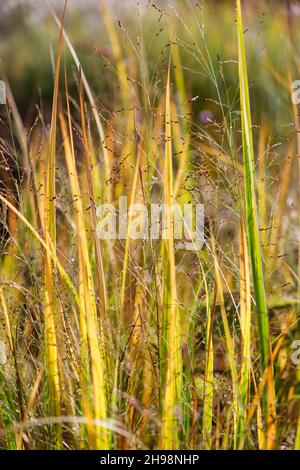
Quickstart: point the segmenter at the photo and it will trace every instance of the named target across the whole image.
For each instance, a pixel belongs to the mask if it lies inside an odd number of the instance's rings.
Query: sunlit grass
[[[52,103],[38,104],[33,125],[24,124],[11,92],[1,121],[0,204],[1,211],[0,298],[1,341],[6,353],[0,371],[0,448],[46,449],[263,449],[300,447],[299,392],[299,369],[292,362],[292,341],[297,338],[299,306],[299,262],[296,238],[298,211],[295,171],[297,165],[294,126],[284,120],[271,123],[255,95],[260,85],[252,84],[253,41],[247,31],[240,2],[217,8],[215,15],[225,13],[224,28],[215,33],[206,28],[207,10],[176,2],[174,9],[151,8],[151,21],[137,9],[128,23],[118,22],[105,1],[101,1],[98,14],[107,50],[103,46],[96,58],[107,71],[99,77],[108,90],[97,95],[89,73],[68,32],[68,9],[61,19],[51,10],[57,45],[51,55],[53,62]],[[186,250],[178,246],[173,231],[174,215],[165,218],[165,238],[134,240],[129,236],[136,216],[128,214],[125,238],[102,240],[97,235],[97,205],[110,202],[118,209],[119,196],[128,196],[128,204],[176,204],[203,203],[205,208],[205,242],[201,250]],[[285,80],[273,68],[267,55],[259,59],[264,65],[263,75],[278,91],[278,105],[297,119],[297,111],[291,107]],[[232,22],[230,41],[216,61],[215,55]],[[277,41],[270,33],[267,45]],[[275,20],[285,33],[285,27],[276,16]],[[276,134],[281,125],[282,144]],[[290,75],[294,65],[292,59],[288,64]]]

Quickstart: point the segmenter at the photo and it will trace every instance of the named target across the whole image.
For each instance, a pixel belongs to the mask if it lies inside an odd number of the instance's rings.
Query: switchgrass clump
[[[101,87],[99,95],[82,51],[78,51],[68,30],[69,4],[58,15],[49,5],[51,32],[52,96],[38,101],[32,122],[26,123],[11,90],[13,79],[7,85],[7,105],[1,109],[0,172],[1,243],[0,262],[0,446],[4,449],[299,449],[300,431],[297,351],[299,303],[298,196],[297,107],[290,104],[290,85],[267,54],[275,40],[268,32],[270,9],[263,34],[267,52],[258,44],[261,76],[277,91],[277,103],[263,109],[260,100],[261,82],[252,84],[253,38],[247,29],[255,19],[249,6],[247,18],[240,1],[224,6],[176,1],[167,7],[150,3],[143,8],[137,3],[134,15],[118,22],[107,1],[101,0],[98,12],[103,44],[93,49],[95,67],[99,66]],[[204,204],[204,245],[190,250],[177,239],[174,212],[166,210],[161,220],[160,237],[151,237],[151,223],[141,227],[137,212],[121,211],[122,196],[132,206],[146,208],[149,214],[153,205],[185,207],[190,204]],[[97,209],[104,204],[113,211],[112,224],[119,236],[101,237],[97,226],[108,216]],[[291,78],[298,64],[293,51],[294,29],[290,23],[287,69]],[[224,30],[213,32],[206,26],[223,14]],[[285,116],[272,121],[272,109],[281,105]],[[285,33],[287,26],[274,14],[273,20]],[[222,46],[221,38],[230,31],[230,44]],[[133,231],[143,230],[143,237],[131,237]]]

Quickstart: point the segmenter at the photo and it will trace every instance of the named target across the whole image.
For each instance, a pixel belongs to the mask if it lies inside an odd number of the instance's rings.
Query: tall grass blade
[[[170,211],[167,218],[167,238],[164,243],[164,252],[163,269],[164,273],[162,333],[163,349],[165,356],[161,361],[166,361],[166,367],[163,376],[162,422],[161,437],[161,449],[177,449],[180,447],[179,434],[179,422],[178,417],[181,400],[182,362],[180,346],[181,337],[180,330],[180,320],[177,299],[176,274],[174,240],[171,206],[173,202],[173,173],[172,150],[171,115],[170,96],[170,66],[168,70],[166,93],[165,122],[165,144],[164,167],[164,180],[165,202]]]
[[[244,166],[244,178],[246,231],[248,248],[251,262],[255,298],[258,320],[261,369],[262,373],[267,368],[270,363],[267,385],[267,391],[264,395],[263,400],[263,407],[264,423],[266,435],[266,448],[272,448],[275,443],[275,396],[273,370],[271,362],[271,349],[268,312],[265,290],[262,258],[258,224],[256,190],[256,184],[254,162],[254,155],[252,131],[250,103],[248,78],[242,18],[241,1],[237,0],[238,55],[239,57],[239,72],[240,98],[242,129],[243,158]]]
[[[61,416],[61,399],[59,361],[56,326],[57,320],[57,311],[55,285],[55,270],[52,261],[47,250],[45,254],[45,302],[44,306],[45,322],[45,333],[47,364],[47,370],[49,389],[49,411],[52,416]],[[47,244],[51,243],[52,250],[56,251],[56,156],[56,137],[57,115],[57,108],[59,87],[60,67],[63,37],[63,25],[67,2],[65,2],[64,10],[61,25],[55,73],[54,87],[49,144],[47,158],[45,180],[45,187],[46,191],[44,213],[44,227],[45,241]],[[55,446],[60,449],[61,443],[61,430],[59,425],[56,426]]]

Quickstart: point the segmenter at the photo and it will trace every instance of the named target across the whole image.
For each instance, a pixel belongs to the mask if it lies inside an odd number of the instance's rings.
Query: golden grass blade
[[[175,255],[171,206],[173,202],[173,173],[172,150],[171,116],[170,95],[170,66],[169,66],[167,79],[166,96],[165,121],[165,142],[164,175],[165,204],[170,210],[167,219],[167,239],[164,244],[164,259],[163,264],[164,270],[163,301],[162,340],[165,345],[164,349],[166,356],[166,370],[163,376],[162,424],[160,445],[162,449],[178,449],[180,445],[179,438],[178,407],[180,406],[181,400],[182,364],[180,345],[181,340],[179,312],[177,302]]]
[[[122,276],[120,296],[120,305],[121,317],[124,313],[125,295],[126,283],[126,279],[128,268],[128,263],[130,248],[130,236],[129,236],[132,219],[132,217],[128,217],[126,239],[125,243],[124,256],[122,270]],[[136,196],[137,187],[139,175],[140,165],[140,152],[138,152],[134,173],[131,191],[130,200],[130,206],[134,204]]]
[[[23,431],[29,418],[29,415],[31,411],[35,401],[41,383],[44,376],[44,365],[42,364],[39,370],[35,381],[31,390],[27,406],[24,415],[22,422],[20,425],[18,434],[17,439],[17,445],[20,450],[22,447],[22,442],[23,436],[22,438]]]
[[[64,39],[69,49],[79,73],[80,73],[82,81],[86,91],[92,110],[98,131],[104,160],[105,181],[109,180],[109,169],[110,165],[108,152],[105,143],[105,135],[104,131],[97,109],[93,94],[90,87],[83,70],[75,50],[64,28],[62,28],[63,34]],[[59,28],[63,27],[60,21],[52,7],[50,6],[48,0],[47,2],[50,10],[53,17]]]
[[[298,410],[299,416],[298,414],[297,429],[295,445],[295,450],[300,450],[300,413]],[[299,406],[298,408],[300,408]]]
[[[257,209],[253,143],[247,67],[243,31],[242,14],[240,0],[237,0],[237,16],[238,36],[240,97],[242,128],[245,196],[245,208],[247,240],[251,263],[258,320],[260,343],[261,371],[264,371],[268,366],[272,356],[269,331],[268,311],[265,291],[260,239],[259,235]],[[265,431],[267,434],[266,447],[271,448],[274,446],[276,429],[275,396],[274,379],[271,365],[268,369],[268,386],[263,398],[263,410]]]
[[[240,223],[240,314],[241,334],[242,338],[241,357],[240,386],[240,414],[238,418],[237,445],[242,441],[245,441],[247,429],[246,424],[247,408],[249,396],[250,378],[251,353],[250,349],[251,343],[251,298],[250,275],[250,267],[246,236],[243,220],[241,216]]]
[[[293,160],[292,155],[293,146],[291,143],[288,147],[286,159],[285,160],[278,192],[278,199],[276,207],[274,211],[272,222],[272,226],[269,245],[270,245],[268,262],[268,266],[269,276],[271,276],[274,269],[276,265],[278,255],[280,251],[281,245],[281,241],[283,226],[283,214],[285,210],[288,195],[290,187],[291,175],[292,164]]]
[[[232,407],[233,415],[234,443],[235,447],[237,446],[238,434],[237,421],[237,417],[240,416],[240,394],[238,376],[234,354],[234,344],[230,329],[225,305],[221,270],[217,256],[214,236],[211,229],[211,239],[212,253],[214,260],[214,266],[217,294],[220,304],[221,316],[224,329],[226,348],[232,383],[233,399]]]
[[[266,184],[266,155],[268,147],[267,140],[268,127],[262,123],[259,134],[258,147],[258,169],[257,190],[258,194],[259,214],[261,222],[261,227],[265,229],[268,227],[267,199]],[[261,236],[261,242],[263,253],[265,254],[267,246],[267,231],[262,229]]]
[[[57,320],[55,284],[55,271],[49,251],[45,252],[45,301],[44,305],[45,325],[45,333],[47,364],[47,372],[49,388],[49,407],[50,415],[57,416],[61,416],[61,393],[60,386],[59,355],[57,343],[57,339],[56,324]],[[59,85],[61,55],[63,39],[63,26],[67,2],[66,0],[64,7],[59,38],[59,42],[55,72],[54,87],[51,122],[45,179],[45,185],[46,191],[44,213],[44,223],[45,241],[47,245],[51,242],[51,248],[55,253],[56,249],[56,190],[55,186],[56,164],[56,137],[57,115],[57,108]],[[61,448],[61,430],[60,425],[56,426],[55,447]]]

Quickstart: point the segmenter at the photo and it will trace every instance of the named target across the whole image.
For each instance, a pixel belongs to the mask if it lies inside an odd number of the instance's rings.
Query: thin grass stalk
[[[79,93],[80,97],[80,110],[82,130],[82,136],[84,149],[85,165],[87,178],[89,201],[90,199],[91,223],[91,227],[95,252],[96,276],[96,282],[99,300],[99,317],[101,324],[101,328],[107,324],[107,298],[105,278],[101,247],[96,228],[97,226],[97,218],[92,173],[91,169],[92,165],[85,120],[84,99],[82,85],[82,80],[80,79]]]
[[[100,0],[99,3],[102,16],[108,33],[110,42],[112,47],[112,51],[116,64],[117,74],[122,96],[123,106],[127,107],[129,103],[129,88],[128,84],[126,68],[125,63],[122,56],[122,51],[119,40],[118,35],[115,29],[114,24],[105,0]]]
[[[269,142],[267,143],[267,139],[268,127],[262,123],[259,133],[258,146],[258,170],[257,189],[259,197],[258,199],[259,209],[259,215],[261,222],[261,226],[265,229],[267,229],[268,225],[267,201],[266,184],[266,160]],[[263,230],[262,229],[261,236],[261,244],[264,255],[267,250],[267,230]]]
[[[79,297],[83,300],[82,307],[79,318],[80,330],[80,352],[81,356],[80,381],[82,392],[82,405],[85,415],[90,418],[87,423],[88,440],[90,447],[96,447],[95,430],[92,424],[92,412],[91,395],[89,391],[88,383],[90,383],[89,364],[88,340],[86,320],[86,306],[85,297],[90,295],[90,291],[86,292],[85,288],[87,284],[85,280],[87,275],[91,281],[91,269],[88,250],[88,244],[86,234],[86,227],[83,215],[84,213],[82,203],[82,199],[75,160],[74,146],[73,141],[67,84],[67,81],[65,77],[66,88],[67,106],[69,129],[69,137],[67,131],[67,127],[62,112],[59,113],[60,124],[64,145],[65,155],[74,210],[74,215],[78,240],[78,262],[79,266],[78,275],[78,283]]]
[[[299,159],[300,151],[300,124],[299,107],[293,102],[293,112],[295,124],[296,134],[296,146],[297,150],[296,154],[297,158],[297,186],[298,190],[297,194],[299,202],[300,198],[300,157]],[[298,242],[297,265],[297,294],[298,300],[297,311],[298,317],[300,312],[300,304],[299,306],[300,298],[300,241],[298,238]],[[300,402],[298,405],[298,416],[296,436],[295,443],[295,450],[300,450]],[[299,381],[300,375],[300,366],[298,363],[296,371],[296,376]],[[291,77],[289,77],[289,82],[286,87],[290,93],[291,85]],[[298,205],[298,226],[300,226],[300,208]],[[297,337],[300,338],[300,326],[298,321],[297,333]],[[300,70],[299,64],[297,65],[298,73]]]
[[[95,419],[105,420],[107,416],[107,411],[105,377],[105,369],[103,356],[104,350],[103,337],[100,345],[98,340],[97,323],[97,312],[93,281],[92,270],[87,237],[86,235],[87,229],[82,202],[82,197],[76,165],[74,147],[72,133],[68,91],[66,87],[68,116],[70,139],[67,132],[64,116],[60,113],[60,120],[65,149],[65,153],[72,195],[75,211],[75,217],[78,236],[79,270],[79,288],[81,297],[83,301],[84,312],[80,319],[80,329],[82,342],[81,346],[82,354],[82,366],[83,372],[89,369],[89,357],[90,359],[90,367],[93,386],[93,392],[90,405],[85,399],[83,395],[85,411],[89,410],[87,415],[91,414],[91,409],[94,409]],[[99,434],[97,428],[93,428],[94,435],[91,439],[96,448],[105,449],[108,447],[108,436],[106,430]],[[84,396],[87,391],[87,384],[88,376],[84,373],[82,377]]]
[[[209,303],[209,297],[206,285],[206,294],[207,302],[206,309],[207,313],[206,332],[206,340],[205,363],[204,386],[203,422],[202,424],[203,428],[203,441],[205,450],[210,450],[212,447],[212,434],[213,414],[214,374],[214,365],[213,342],[212,328],[213,326],[213,314],[212,309]]]
[[[295,450],[300,450],[300,411],[299,414],[297,424],[297,428],[295,444]]]
[[[163,270],[164,274],[163,289],[163,301],[162,340],[165,346],[166,371],[163,377],[163,386],[164,390],[162,404],[162,417],[161,440],[160,445],[162,449],[177,449],[180,447],[179,434],[179,423],[178,416],[182,393],[182,363],[180,343],[181,341],[179,312],[177,302],[176,271],[173,226],[173,217],[171,206],[173,203],[173,173],[172,150],[171,111],[170,84],[170,64],[167,77],[166,96],[165,121],[165,141],[164,176],[165,206],[170,209],[167,215],[167,238],[164,242],[164,251]]]
[[[244,441],[247,430],[246,422],[248,401],[249,397],[250,375],[251,355],[250,347],[251,345],[251,297],[250,274],[250,268],[246,237],[245,229],[242,216],[240,222],[240,313],[241,335],[242,339],[241,343],[241,365],[242,363],[240,374],[240,414],[238,417],[237,445],[242,439]]]
[[[293,149],[293,145],[289,144],[284,164],[279,186],[278,195],[278,199],[276,207],[273,215],[271,232],[269,246],[270,244],[269,255],[269,260],[268,264],[269,276],[271,276],[274,269],[275,269],[278,255],[280,251],[281,246],[281,242],[283,227],[283,214],[285,210],[288,195],[290,187],[291,176],[291,172],[293,160],[292,155]]]
[[[90,103],[93,114],[96,124],[99,136],[101,149],[103,157],[104,176],[103,183],[103,187],[107,189],[110,187],[104,184],[106,180],[107,182],[110,176],[109,170],[110,166],[110,161],[107,149],[105,145],[105,134],[104,129],[102,125],[93,94],[85,75],[78,57],[74,48],[65,30],[55,12],[49,3],[47,2],[52,15],[58,27],[62,28],[63,34],[64,39],[73,59],[78,71],[80,74],[88,99]],[[110,194],[107,199],[110,201],[111,199]]]

